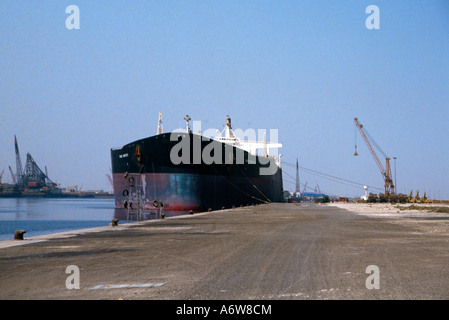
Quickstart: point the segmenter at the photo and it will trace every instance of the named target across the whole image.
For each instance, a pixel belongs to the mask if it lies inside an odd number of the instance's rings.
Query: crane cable
[[[239,191],[248,196],[261,202],[262,203],[269,203],[269,202],[262,199],[260,199],[256,197],[249,194],[243,190],[241,189],[228,179],[222,174],[217,171],[213,166],[214,165],[209,166],[220,176],[227,182]]]
[[[314,189],[308,186],[306,185],[308,184],[301,184],[300,182],[300,185],[304,186],[312,191],[314,191]],[[284,173],[290,177],[290,178],[294,179],[296,178],[294,178],[285,171],[283,169],[283,173]],[[290,181],[284,178],[283,180],[285,180],[287,182],[294,184],[296,184],[296,182]]]
[[[252,186],[269,202],[271,202],[271,200],[261,191],[257,187],[246,175],[240,167],[238,164],[237,166],[241,172]]]
[[[331,175],[314,170],[303,167],[298,168],[308,173],[318,175],[323,178],[325,178],[333,181],[336,182],[344,184],[342,181],[356,185],[359,186],[363,186],[365,185],[358,182],[357,182],[341,178]],[[296,168],[296,165],[290,163],[284,160],[283,163]],[[371,187],[370,188],[382,191],[383,189],[369,186]],[[341,181],[337,181],[340,180],[342,180]]]

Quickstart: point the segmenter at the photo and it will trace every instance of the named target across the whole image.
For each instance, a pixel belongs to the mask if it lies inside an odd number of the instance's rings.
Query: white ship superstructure
[[[232,128],[231,124],[231,120],[229,116],[227,116],[226,119],[225,127],[220,134],[213,139],[219,141],[223,143],[230,144],[234,146],[242,149],[248,152],[253,155],[257,155],[257,150],[263,149],[262,156],[270,157],[270,149],[275,149],[282,148],[282,143],[266,142],[266,135],[265,131],[263,141],[247,141],[239,139],[235,134]],[[280,168],[281,162],[281,154],[279,154],[279,157],[273,156],[273,157]]]

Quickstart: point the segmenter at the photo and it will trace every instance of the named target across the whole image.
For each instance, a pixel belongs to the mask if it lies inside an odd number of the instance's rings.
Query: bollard
[[[208,208],[208,212],[211,212],[213,210],[210,208]]]
[[[221,209],[221,210],[225,210],[225,209],[224,205]]]
[[[16,230],[14,236],[14,240],[24,240],[23,236],[26,231],[24,230]]]
[[[165,218],[165,213],[161,213],[160,218],[163,219]]]
[[[119,219],[113,219],[111,225],[112,226],[114,227],[119,225],[118,224]]]
[[[188,213],[192,215],[193,215],[193,211],[191,210],[190,209]]]

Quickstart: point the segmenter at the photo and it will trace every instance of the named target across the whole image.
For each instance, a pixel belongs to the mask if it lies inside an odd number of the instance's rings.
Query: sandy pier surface
[[[336,207],[350,211],[356,213],[369,215],[374,216],[378,215],[385,216],[389,215],[396,216],[414,216],[414,215],[418,216],[422,215],[429,216],[429,214],[436,215],[448,215],[449,213],[440,213],[430,209],[430,208],[437,209],[443,207],[449,209],[449,204],[438,204],[428,203],[418,204],[408,203],[404,204],[396,203],[365,203],[337,202],[326,204],[324,206],[331,206]],[[411,209],[410,207],[415,207],[415,209]]]
[[[382,299],[449,299],[449,215],[416,211],[399,211],[394,204],[350,204],[338,203],[323,205],[302,203],[298,204],[271,204],[233,209],[141,223],[96,229],[15,241],[13,246],[0,246],[0,300],[24,299],[115,300],[119,299],[140,300],[269,300]],[[380,289],[371,289],[366,286],[368,266],[377,266],[380,273]],[[73,265],[79,270],[79,289],[66,287],[71,276],[66,270]]]

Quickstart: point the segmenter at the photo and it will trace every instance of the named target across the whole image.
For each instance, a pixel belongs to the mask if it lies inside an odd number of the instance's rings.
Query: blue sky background
[[[382,176],[362,139],[357,132],[358,157],[353,157],[355,126],[353,120],[356,116],[387,154],[397,158],[397,183],[400,193],[418,189],[431,197],[449,199],[449,1],[380,1],[376,0],[324,1],[242,1],[221,0],[113,1],[23,1],[1,0],[0,6],[0,171],[5,169],[3,181],[10,181],[8,164],[15,170],[14,133],[18,139],[23,163],[29,151],[42,169],[47,165],[50,178],[64,186],[77,185],[87,189],[111,189],[106,177],[110,170],[110,149],[156,133],[158,111],[162,112],[166,132],[183,126],[185,114],[203,122],[203,127],[222,128],[227,114],[231,116],[234,128],[278,129],[284,161],[294,164],[297,157],[303,167],[371,186],[383,187]],[[363,194],[363,188],[356,188],[301,171],[301,182],[313,187],[318,184],[322,192],[350,196]],[[380,30],[369,30],[365,27],[366,7],[373,4],[380,8]],[[80,8],[80,30],[66,30],[66,7],[73,4]],[[284,188],[294,191],[295,168],[285,164]]]

